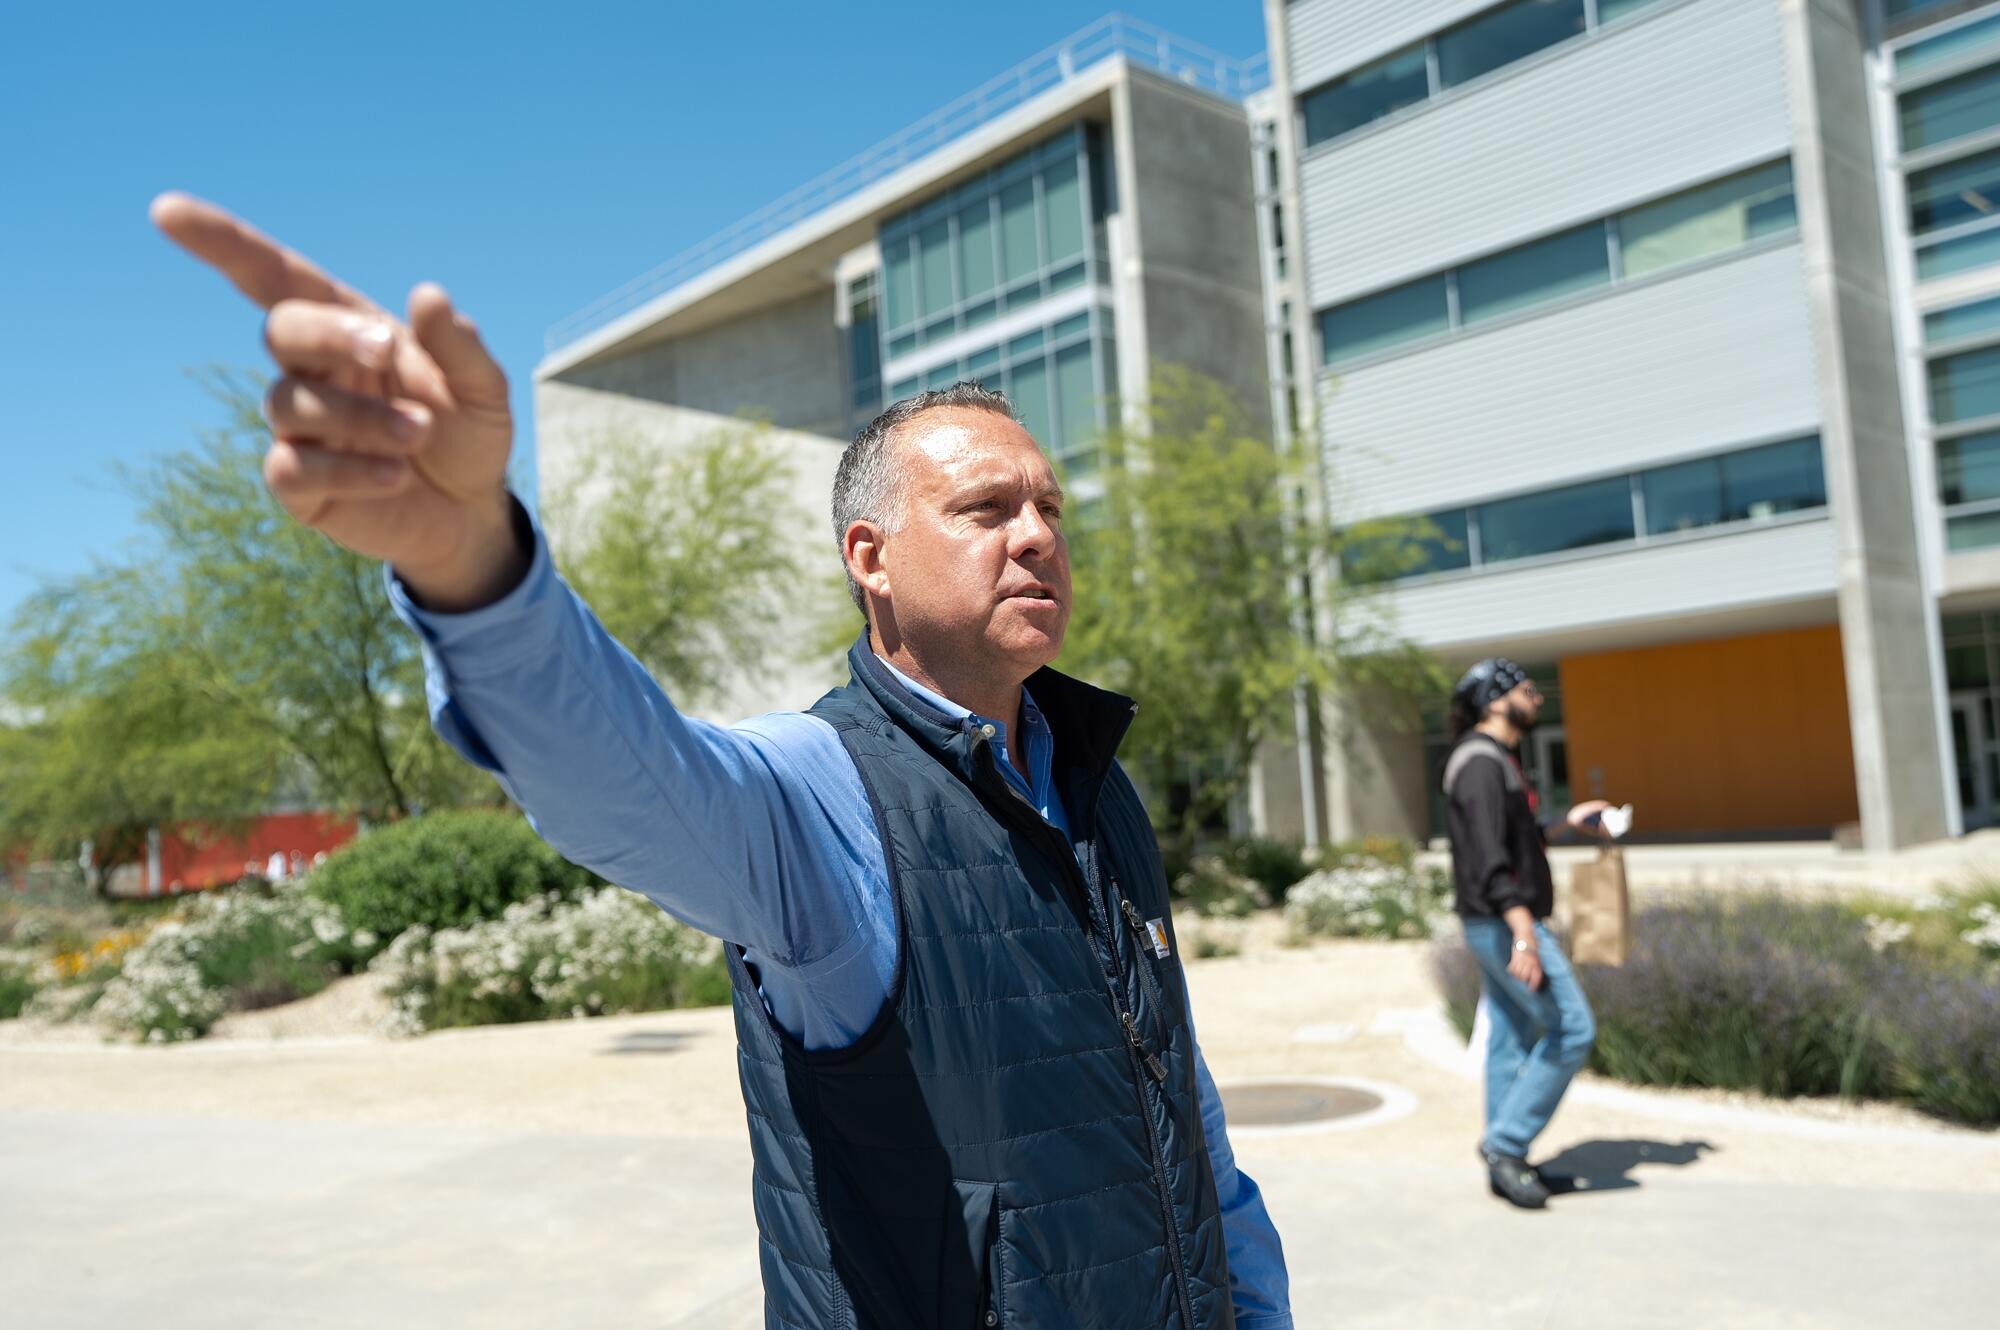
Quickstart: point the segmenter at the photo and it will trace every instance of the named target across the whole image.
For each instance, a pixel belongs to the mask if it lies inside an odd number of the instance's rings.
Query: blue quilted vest
[[[849,655],[854,678],[811,709],[834,726],[859,769],[884,842],[897,909],[899,953],[893,990],[874,1024],[852,1047],[811,1052],[772,1021],[739,949],[730,946],[741,1080],[756,1163],[753,1186],[769,1327],[982,1327],[1207,1330],[1233,1326],[1222,1224],[1199,1115],[1187,999],[1174,947],[1166,884],[1144,806],[1113,756],[1133,714],[1133,702],[1044,669],[1028,683],[1055,736],[1055,769],[1077,850],[1007,783],[977,722],[950,718],[907,692],[862,640]]]

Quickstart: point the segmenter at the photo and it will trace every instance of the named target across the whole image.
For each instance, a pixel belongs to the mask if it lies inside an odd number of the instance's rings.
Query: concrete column
[[[1364,693],[1324,703],[1322,731],[1325,737],[1325,786],[1328,838],[1337,842],[1363,836],[1400,836],[1422,843],[1428,832],[1428,793],[1420,718],[1413,700]]]
[[[1948,758],[1939,740],[1930,625],[1936,603],[1923,575],[1897,364],[1866,64],[1867,41],[1859,0],[1777,0],[1785,35],[1794,135],[1793,161],[1799,220],[1818,364],[1829,503],[1838,548],[1840,617],[1864,843],[1871,850],[1893,849],[1950,835]]]

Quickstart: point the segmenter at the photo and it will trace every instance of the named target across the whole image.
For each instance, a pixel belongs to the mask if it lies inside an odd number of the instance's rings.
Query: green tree
[[[1080,509],[1070,535],[1076,600],[1062,659],[1063,668],[1135,697],[1141,703],[1124,747],[1155,800],[1155,818],[1185,846],[1245,788],[1259,745],[1293,736],[1296,691],[1302,684],[1322,698],[1386,690],[1407,695],[1436,685],[1436,666],[1400,637],[1373,583],[1410,558],[1424,533],[1378,523],[1356,536],[1287,520],[1313,482],[1306,464],[1282,453],[1226,388],[1199,373],[1171,366],[1158,369],[1140,428],[1112,431],[1103,442],[1103,498]],[[1349,549],[1365,549],[1371,574],[1363,580],[1316,576],[1308,593],[1307,569],[1336,570]]]
[[[592,441],[545,495],[543,510],[557,565],[612,634],[684,703],[713,699],[731,680],[761,677],[788,652],[808,653],[816,646],[817,631],[798,628],[797,605],[826,599],[806,565],[799,533],[821,529],[796,503],[794,471],[767,425],[749,421],[725,426],[672,451],[650,444],[636,428],[613,428]]]
[[[224,418],[195,445],[120,472],[121,485],[138,501],[138,533],[130,556],[40,588],[16,614],[0,664],[0,694],[23,719],[0,743],[0,846],[66,854],[91,839],[101,870],[136,858],[149,826],[179,822],[223,832],[255,815],[282,792],[297,793],[325,807],[381,818],[496,796],[491,782],[452,757],[429,728],[417,640],[393,618],[378,566],[287,518],[263,489],[260,468],[265,433],[254,383],[220,372],[207,378]]]

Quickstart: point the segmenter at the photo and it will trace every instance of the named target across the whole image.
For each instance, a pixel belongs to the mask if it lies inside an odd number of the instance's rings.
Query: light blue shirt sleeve
[[[684,923],[746,947],[764,975],[786,973],[773,1013],[797,1033],[815,1025],[812,989],[829,983],[877,991],[858,1028],[865,1028],[888,990],[895,943],[879,944],[888,887],[879,836],[852,763],[830,725],[795,712],[725,727],[682,715],[644,667],[621,646],[554,571],[543,534],[535,527],[530,567],[520,585],[495,604],[465,614],[440,614],[419,609],[386,569],[391,603],[421,637],[430,715],[439,734],[467,759],[493,773],[546,839],[568,858],[652,899]]]
[[[1229,1265],[1232,1301],[1238,1330],[1291,1330],[1288,1272],[1280,1238],[1256,1182],[1236,1167],[1220,1095],[1197,1041],[1196,1074],[1204,1136],[1217,1188]]]

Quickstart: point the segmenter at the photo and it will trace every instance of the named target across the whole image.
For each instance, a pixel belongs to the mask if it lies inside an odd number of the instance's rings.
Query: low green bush
[[[1202,917],[1243,918],[1260,908],[1268,908],[1274,901],[1261,882],[1234,871],[1221,856],[1196,856],[1188,870],[1172,882],[1172,894],[1188,903],[1193,912]]]
[[[444,930],[499,918],[509,905],[544,896],[571,898],[604,883],[594,874],[565,860],[535,833],[523,817],[494,810],[444,811],[373,829],[333,855],[308,877],[308,891],[334,908],[351,931],[349,964],[361,965],[412,925]]]
[[[1258,883],[1268,900],[1281,904],[1290,888],[1310,873],[1311,867],[1301,847],[1293,842],[1251,835],[1229,842],[1220,857],[1232,873]]]
[[[1603,1074],[1638,1084],[1755,1090],[1773,1096],[1817,1095],[1901,1099],[1948,1119],[1979,1125],[2000,1125],[2000,970],[1916,940],[1924,933],[1915,920],[1888,921],[1847,904],[1801,901],[1763,892],[1752,896],[1706,896],[1652,906],[1635,915],[1633,952],[1624,967],[1580,967],[1579,976],[1596,1012],[1599,1035],[1591,1066]],[[1461,942],[1440,950],[1436,971],[1453,1023],[1469,1030],[1480,988],[1478,969]]]
[[[35,962],[31,956],[0,953],[0,1020],[12,1019],[19,1016],[40,987],[34,978]]]
[[[672,919],[647,899],[615,887],[575,898],[543,897],[507,906],[500,918],[437,931],[420,926],[407,930],[374,962],[373,971],[384,975],[394,1011],[391,1027],[404,1034],[453,1027],[603,1015],[726,1002],[731,986],[718,942]]]

